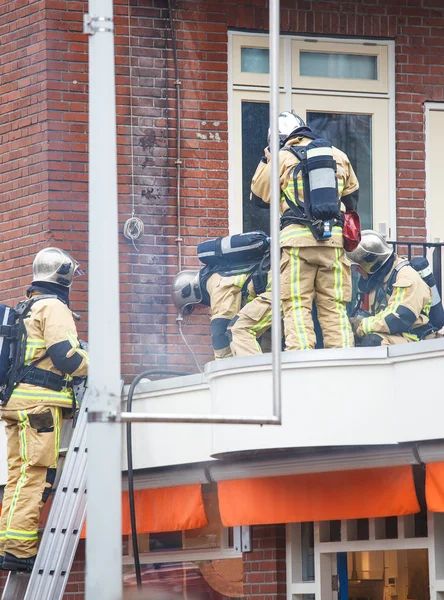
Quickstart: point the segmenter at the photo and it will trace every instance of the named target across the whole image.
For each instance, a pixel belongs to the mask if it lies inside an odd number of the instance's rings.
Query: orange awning
[[[432,512],[444,512],[444,462],[438,463],[429,463],[426,467],[426,496],[427,508]]]
[[[392,467],[318,473],[218,482],[218,491],[220,511],[224,526],[267,524],[378,517],[412,514],[420,511],[415,489],[411,466]]]
[[[138,533],[154,533],[195,529],[206,526],[208,522],[205,511],[200,483],[186,486],[141,490],[135,490],[135,507]],[[131,531],[128,492],[123,492],[122,497],[122,535],[129,535]],[[82,531],[81,538],[86,537],[86,526]]]

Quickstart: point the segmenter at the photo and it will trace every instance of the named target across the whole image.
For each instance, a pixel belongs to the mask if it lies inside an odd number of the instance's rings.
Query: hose
[[[128,475],[128,488],[132,542],[136,577],[138,590],[142,588],[142,584],[139,552],[137,536],[137,529],[135,509],[134,492],[133,462],[132,449],[132,433],[131,422],[126,424],[127,438],[127,453]],[[141,379],[154,375],[161,375],[182,376],[190,374],[182,371],[163,369],[151,369],[141,373],[134,378],[129,389],[127,399],[127,412],[132,412],[132,401],[135,390]]]

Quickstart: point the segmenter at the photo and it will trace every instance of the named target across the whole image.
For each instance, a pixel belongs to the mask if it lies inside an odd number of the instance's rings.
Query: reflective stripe
[[[32,531],[17,530],[8,528],[6,532],[6,539],[15,539],[20,540],[24,539],[31,540],[36,540],[38,537],[38,530]]]
[[[26,428],[29,421],[26,411],[18,411],[19,419],[19,439],[21,443],[21,457],[22,463],[20,471],[20,476],[17,482],[11,503],[7,519],[6,530],[6,537],[8,537],[8,533],[13,516],[16,509],[21,489],[26,481],[26,471],[28,464],[26,433]]]
[[[46,349],[45,340],[37,338],[28,338],[26,342],[25,358],[24,362],[25,366],[29,365],[33,362],[35,355],[36,350],[41,349]]]
[[[391,314],[395,314],[404,297],[406,292],[406,288],[398,287],[396,293],[394,301],[382,311],[374,316],[363,319],[361,323],[364,334],[369,334],[373,329],[373,327],[378,321],[385,320],[385,317]]]
[[[351,338],[351,331],[344,303],[343,266],[340,261],[341,252],[341,248],[335,248],[336,259],[333,265],[334,269],[334,293],[336,308],[340,318],[340,322],[342,342],[342,347],[347,348],[352,347]]]
[[[54,414],[55,420],[54,418],[55,440],[55,459],[57,463],[57,461],[59,457],[60,439],[60,409],[56,406],[54,410]]]
[[[72,392],[68,391],[63,391],[57,392],[44,389],[40,390],[30,390],[18,388],[13,392],[11,398],[13,397],[16,399],[35,399],[37,398],[42,400],[44,399],[53,400],[64,399],[71,400],[73,396]]]
[[[306,226],[300,226],[301,228],[289,230],[288,232],[286,227],[282,231],[280,237],[280,244],[285,243],[293,238],[306,237],[312,236],[310,229]],[[342,228],[335,225],[332,229],[332,237],[342,239]]]
[[[241,288],[242,288],[247,278],[248,277],[244,274],[240,274],[240,275],[235,276],[234,282],[233,284],[238,287]]]
[[[70,332],[67,332],[67,338],[71,345],[73,350],[80,355],[84,360],[85,358],[86,363],[89,364],[89,356],[87,352],[80,348],[80,344],[79,341],[75,335]]]
[[[300,349],[309,349],[308,337],[303,316],[300,283],[301,268],[299,256],[299,248],[295,248],[290,250],[290,290],[292,306],[292,311],[296,333],[299,339]]]

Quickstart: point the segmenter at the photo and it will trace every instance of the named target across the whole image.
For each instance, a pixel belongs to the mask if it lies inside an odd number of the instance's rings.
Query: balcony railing
[[[438,290],[442,298],[442,255],[444,244],[444,242],[440,242],[394,241],[389,241],[393,246],[396,252],[402,256],[406,256],[410,260],[416,256],[422,256],[428,259],[434,274]]]

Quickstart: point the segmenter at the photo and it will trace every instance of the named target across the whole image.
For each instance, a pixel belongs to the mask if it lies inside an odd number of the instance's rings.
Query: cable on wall
[[[134,249],[139,252],[135,242],[143,236],[144,230],[144,224],[142,220],[135,215],[135,195],[134,172],[134,145],[133,122],[133,97],[132,74],[132,46],[131,23],[131,13],[130,0],[128,0],[128,35],[129,41],[128,45],[129,49],[129,71],[130,103],[130,133],[131,155],[131,188],[132,204],[131,217],[124,223],[123,233],[124,237],[132,242]]]

